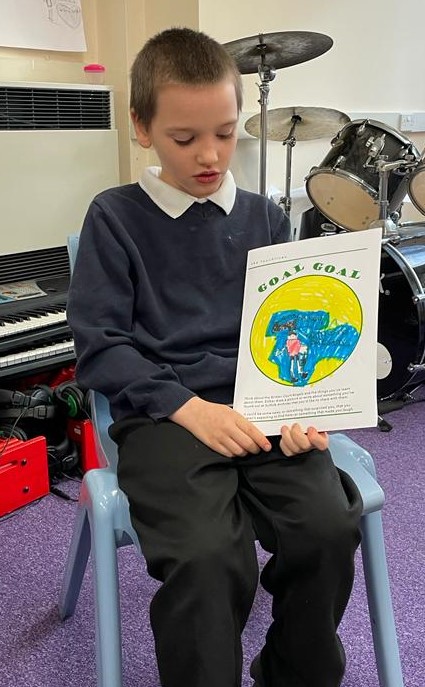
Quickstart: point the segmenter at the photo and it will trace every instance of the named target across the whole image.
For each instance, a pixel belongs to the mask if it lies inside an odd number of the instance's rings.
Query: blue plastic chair
[[[59,610],[62,620],[74,614],[90,551],[93,565],[96,633],[97,687],[122,687],[122,654],[117,549],[133,543],[141,555],[139,541],[131,523],[127,498],[119,488],[116,474],[117,460],[117,447],[108,435],[108,427],[112,422],[106,398],[97,392],[91,392],[91,404],[96,443],[101,468],[88,471],[83,478],[75,523],[59,600]],[[403,687],[403,682],[386,559],[381,513],[385,495],[377,481],[373,460],[370,454],[345,435],[337,433],[330,436],[330,449],[334,463],[352,477],[360,491],[363,501],[363,512],[361,520],[362,537],[361,548],[371,626],[380,687]],[[70,259],[74,261],[79,238],[72,236],[69,241]]]

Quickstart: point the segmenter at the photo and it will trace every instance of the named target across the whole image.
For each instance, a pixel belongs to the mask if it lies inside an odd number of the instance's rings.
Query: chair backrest
[[[78,248],[79,238],[79,234],[73,234],[68,236],[67,241],[67,246],[70,265],[70,270],[72,275],[74,267]]]
[[[106,397],[99,392],[91,390],[90,397],[91,417],[95,434],[95,440],[99,465],[101,467],[109,467],[116,473],[118,461],[118,451],[117,446],[113,440],[109,436],[108,430],[113,421],[110,412],[109,403]]]
[[[109,404],[105,396],[98,392],[90,390],[90,399],[91,417],[95,434],[95,438],[99,467],[109,467],[116,472],[118,460],[117,446],[109,436],[108,429],[113,421],[110,413]],[[79,238],[79,234],[73,234],[68,236],[67,241],[67,245],[70,264],[70,270],[72,275],[78,250]]]

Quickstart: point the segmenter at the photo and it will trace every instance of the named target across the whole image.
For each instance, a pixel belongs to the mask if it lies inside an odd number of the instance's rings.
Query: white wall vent
[[[64,246],[68,235],[79,231],[90,201],[100,191],[119,184],[118,133],[114,126],[113,93],[110,87],[98,85],[14,82],[8,83],[0,82],[0,206],[1,210],[0,227],[2,237],[0,255]]]

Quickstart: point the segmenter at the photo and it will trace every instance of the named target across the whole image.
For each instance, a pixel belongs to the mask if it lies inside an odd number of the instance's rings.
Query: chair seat
[[[330,434],[330,449],[333,461],[337,467],[350,475],[355,483],[360,492],[363,503],[363,515],[377,511],[381,509],[384,503],[384,492],[376,480],[374,466],[372,458],[369,453],[362,448],[348,437],[341,433]]]

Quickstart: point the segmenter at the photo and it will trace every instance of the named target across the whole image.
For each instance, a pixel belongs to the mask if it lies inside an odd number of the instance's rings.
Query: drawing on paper
[[[77,29],[80,25],[82,21],[80,0],[42,0],[47,10],[47,16],[49,21],[55,24],[63,23],[70,28]]]
[[[314,383],[332,374],[345,363],[356,347],[361,333],[363,318],[361,305],[355,292],[346,284],[335,277],[311,275],[297,278],[279,287],[263,301],[253,321],[250,338],[250,352],[255,365],[268,378],[278,383],[298,387]]]

